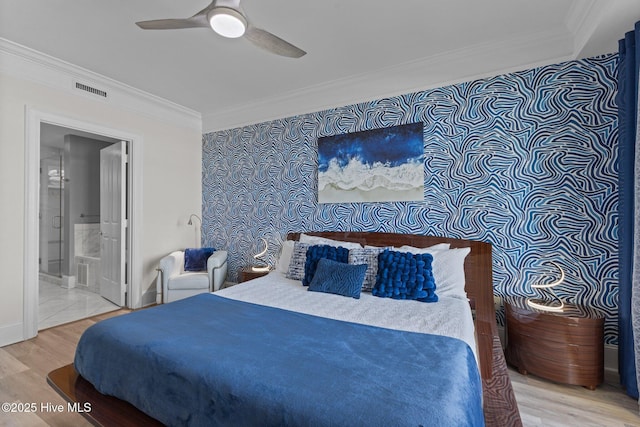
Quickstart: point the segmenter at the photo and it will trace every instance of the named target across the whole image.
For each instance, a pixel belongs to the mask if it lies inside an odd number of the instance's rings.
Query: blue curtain
[[[626,34],[624,39],[619,42],[618,94],[619,144],[619,225],[618,229],[619,245],[619,370],[621,382],[629,395],[638,398],[638,382],[636,368],[639,364],[636,355],[636,345],[634,338],[640,343],[640,284],[638,278],[640,274],[640,264],[634,270],[634,265],[638,260],[638,254],[634,254],[634,249],[640,242],[640,228],[636,223],[636,203],[640,203],[640,187],[636,184],[640,177],[633,173],[636,166],[636,150],[638,135],[638,85],[640,66],[640,21],[635,26],[635,30]],[[637,328],[634,332],[634,323]]]

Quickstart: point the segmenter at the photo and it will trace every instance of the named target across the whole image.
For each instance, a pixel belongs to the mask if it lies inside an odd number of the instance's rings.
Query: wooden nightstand
[[[551,312],[534,309],[527,305],[526,298],[508,297],[505,302],[507,329],[507,341],[506,360],[523,374],[530,373],[554,381],[567,384],[578,385],[594,390],[604,380],[604,313],[596,309],[567,304],[562,312]]]
[[[261,277],[269,273],[269,271],[263,272],[257,272],[252,270],[252,267],[245,267],[240,270],[238,277],[239,283],[240,283],[260,277]]]

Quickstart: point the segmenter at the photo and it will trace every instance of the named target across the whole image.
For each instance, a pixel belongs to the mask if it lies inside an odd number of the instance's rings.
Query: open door
[[[100,150],[100,245],[101,267],[100,294],[105,298],[120,306],[125,306],[126,278],[125,273],[126,215],[126,206],[123,200],[123,190],[126,184],[126,142],[119,142]]]

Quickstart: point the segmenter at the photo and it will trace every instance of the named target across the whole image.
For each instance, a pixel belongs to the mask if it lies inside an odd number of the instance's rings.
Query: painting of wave
[[[423,123],[419,122],[410,124],[318,138],[318,203],[324,203],[410,201],[419,201],[424,199],[423,132]]]

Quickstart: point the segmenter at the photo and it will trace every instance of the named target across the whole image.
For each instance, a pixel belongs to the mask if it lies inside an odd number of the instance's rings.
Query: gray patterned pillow
[[[303,243],[295,241],[293,250],[286,277],[290,279],[297,280],[301,281],[304,277],[305,273],[306,253],[311,244]]]
[[[368,265],[362,287],[362,291],[371,292],[375,285],[378,268],[378,255],[387,248],[386,247],[374,248],[368,247],[370,248],[350,249],[348,263],[353,265],[364,264]]]

